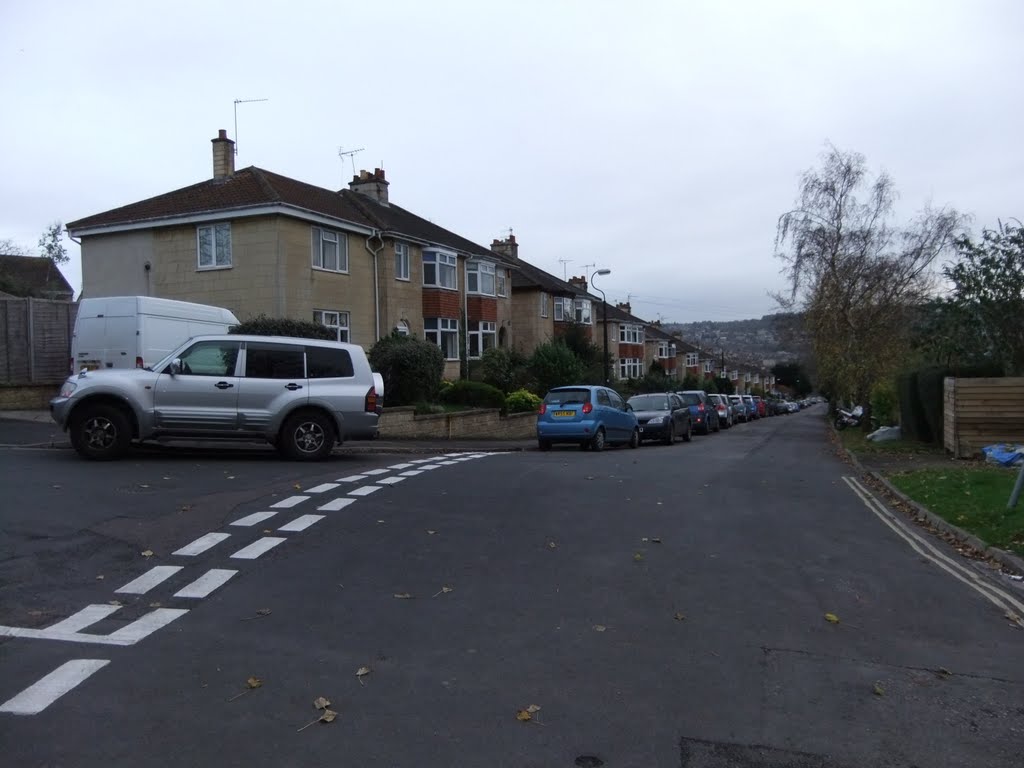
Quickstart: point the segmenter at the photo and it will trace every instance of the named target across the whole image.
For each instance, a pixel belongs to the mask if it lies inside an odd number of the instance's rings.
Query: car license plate
[[[575,416],[575,412],[571,410],[557,410],[553,412],[555,417],[571,417]]]

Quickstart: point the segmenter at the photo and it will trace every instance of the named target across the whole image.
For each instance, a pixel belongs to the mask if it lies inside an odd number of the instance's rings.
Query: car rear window
[[[585,404],[591,402],[591,393],[589,389],[565,389],[559,390],[549,391],[545,397],[544,402],[549,405],[558,405]]]
[[[641,395],[630,398],[628,402],[632,406],[634,410],[669,410],[668,398],[664,395],[652,395]]]
[[[695,393],[682,393],[678,396],[680,396],[686,405],[699,405],[701,402],[700,396]]]
[[[308,372],[308,378],[346,378],[355,376],[351,356],[347,350],[327,347],[307,346],[305,349],[306,353]]]
[[[303,348],[298,346],[256,342],[247,342],[246,350],[245,374],[246,378],[286,379],[305,378]]]

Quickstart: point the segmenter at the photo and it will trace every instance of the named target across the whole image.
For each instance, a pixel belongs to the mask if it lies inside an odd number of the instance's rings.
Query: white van
[[[88,298],[80,300],[71,346],[71,367],[73,373],[85,368],[92,369],[143,368],[156,363],[191,337],[198,335],[227,333],[228,329],[239,322],[233,313],[224,308],[188,302],[144,296]]]

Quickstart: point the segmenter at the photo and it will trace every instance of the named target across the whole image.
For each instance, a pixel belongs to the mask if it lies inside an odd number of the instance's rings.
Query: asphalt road
[[[1014,585],[993,581],[885,517],[829,447],[823,420],[814,411],[747,424],[685,444],[581,453],[578,449],[442,456],[351,453],[317,465],[291,464],[261,450],[150,451],[112,465],[82,462],[67,448],[0,448],[0,739],[6,764],[22,766],[489,766],[654,766],[782,768],[954,766],[1019,767],[1024,753],[1024,631],[1004,614],[1024,609],[1024,597]],[[0,444],[49,445],[50,426],[0,421]],[[329,699],[334,722],[318,723],[317,697]]]

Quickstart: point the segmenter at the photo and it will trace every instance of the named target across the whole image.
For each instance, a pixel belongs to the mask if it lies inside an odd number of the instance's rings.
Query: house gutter
[[[379,263],[379,256],[384,247],[382,232],[379,230],[375,230],[365,239],[364,246],[373,258],[374,301],[375,307],[375,341],[379,341],[381,337],[380,306],[379,273],[378,265]],[[380,243],[379,248],[375,249],[371,248],[370,243],[375,237]]]

